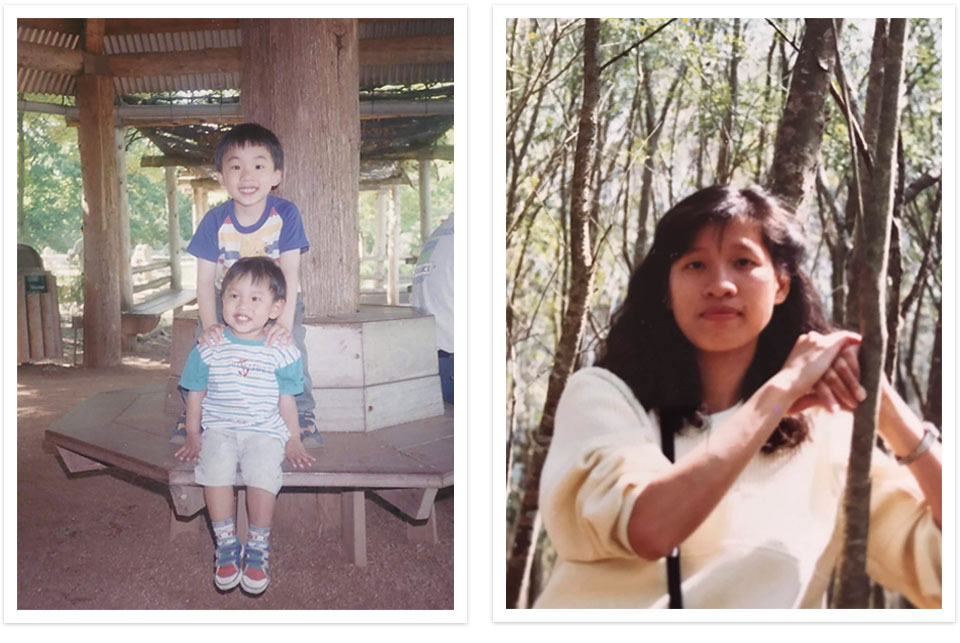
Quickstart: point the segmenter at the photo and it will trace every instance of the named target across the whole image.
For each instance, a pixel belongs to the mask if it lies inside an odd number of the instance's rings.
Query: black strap
[[[668,589],[670,598],[669,603],[669,609],[683,609],[681,578],[680,553],[679,547],[675,547],[666,558]],[[674,433],[665,427],[661,421],[661,445],[663,453],[671,462],[675,462],[674,441]]]

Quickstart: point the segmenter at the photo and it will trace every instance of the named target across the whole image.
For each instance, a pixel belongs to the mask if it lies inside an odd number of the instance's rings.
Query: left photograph
[[[18,18],[17,23],[17,610],[454,610],[454,18],[326,19]]]

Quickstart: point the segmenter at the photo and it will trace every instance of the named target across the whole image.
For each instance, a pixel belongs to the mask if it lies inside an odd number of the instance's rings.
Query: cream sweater
[[[637,556],[628,543],[627,522],[635,501],[646,483],[672,465],[661,452],[657,414],[645,412],[626,384],[609,371],[589,367],[572,375],[558,405],[553,441],[542,472],[539,503],[543,522],[559,557],[535,608],[667,608],[665,560],[647,561]],[[842,533],[839,520],[852,427],[852,414],[819,412],[812,415],[811,439],[796,449],[755,456],[719,504],[681,547],[684,606],[688,608],[823,608],[828,579],[841,547]],[[909,471],[878,450],[874,454],[867,573],[882,585],[900,591],[919,607],[941,607],[941,536]],[[709,440],[709,430],[688,429],[675,439],[678,460],[703,440]],[[710,424],[718,425],[734,412],[736,407],[709,417]]]

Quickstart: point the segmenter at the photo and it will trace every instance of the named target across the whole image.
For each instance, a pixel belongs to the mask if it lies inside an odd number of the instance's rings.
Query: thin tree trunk
[[[868,80],[863,129],[864,140],[869,150],[875,150],[880,116],[880,104],[884,82],[884,66],[887,28],[888,19],[876,19],[875,24],[875,31],[868,74]],[[847,270],[848,295],[845,316],[848,327],[854,325],[861,318],[858,314],[858,298],[851,294],[857,292],[857,272],[854,265],[853,256],[849,254]],[[848,191],[848,200],[846,210],[846,233],[853,239],[858,217],[858,204],[856,198],[857,188],[851,176]]]
[[[936,304],[937,318],[934,342],[931,357],[931,362],[928,379],[926,402],[923,408],[924,412],[924,417],[937,426],[942,426],[942,301],[937,300]]]
[[[593,276],[591,257],[590,225],[586,210],[589,174],[596,129],[599,86],[598,47],[600,25],[598,19],[585,19],[583,42],[584,59],[583,78],[583,92],[571,190],[570,233],[571,276],[568,302],[540,423],[532,441],[525,468],[522,498],[518,512],[517,525],[507,562],[506,579],[506,602],[508,608],[516,607],[529,573],[532,549],[537,537],[534,525],[537,514],[540,474],[553,433],[556,407],[573,365],[583,332],[586,302]]]
[[[839,608],[867,608],[869,604],[869,578],[866,573],[866,549],[869,524],[870,486],[870,466],[880,402],[880,386],[886,349],[885,302],[885,287],[891,216],[893,207],[897,133],[899,126],[899,100],[903,68],[903,49],[906,27],[906,19],[892,19],[887,40],[883,95],[876,150],[876,159],[864,221],[864,230],[858,237],[861,270],[858,285],[859,302],[864,339],[861,348],[861,379],[868,396],[857,408],[843,505],[844,547],[841,556],[836,603]]]
[[[730,95],[730,101],[725,114],[721,130],[721,140],[717,166],[717,183],[724,184],[729,182],[732,174],[732,148],[734,120],[737,109],[738,97],[738,70],[740,59],[741,20],[737,17],[733,24],[733,35],[731,41],[731,54],[729,64],[728,84]]]
[[[925,407],[925,395],[919,384],[916,376],[914,367],[916,354],[916,350],[924,302],[924,297],[927,290],[925,287],[921,287],[919,295],[917,299],[917,310],[913,318],[913,322],[906,357],[904,364],[905,372],[921,408]]]
[[[762,109],[759,127],[759,139],[757,151],[755,174],[754,179],[755,183],[760,184],[762,180],[762,171],[764,164],[763,160],[766,148],[767,126],[767,115],[769,112],[769,105],[772,86],[772,67],[773,57],[778,40],[778,34],[775,32],[769,49],[766,64],[766,77],[762,101]]]
[[[682,64],[668,91],[658,117],[655,110],[651,76],[652,71],[645,56],[642,68],[645,97],[646,148],[645,161],[643,165],[641,185],[641,196],[638,219],[637,241],[634,248],[633,266],[639,265],[646,253],[647,225],[652,202],[655,159],[667,114],[678,85],[686,73],[686,63]]]
[[[813,185],[825,123],[825,103],[834,66],[835,54],[835,42],[831,19],[807,19],[805,33],[794,69],[786,104],[777,128],[769,187],[788,207],[799,212],[801,204]]]
[[[919,299],[922,293],[932,254],[933,247],[937,240],[939,232],[940,210],[942,195],[942,183],[938,188],[931,213],[930,225],[920,265],[912,287],[903,301],[900,314],[905,317],[915,301]]]
[[[901,246],[901,228],[905,172],[902,137],[898,135],[897,142],[897,179],[892,214],[888,275],[889,297],[887,301],[886,322],[888,337],[885,360],[885,373],[892,384],[896,385],[900,320],[900,295],[903,273]]]

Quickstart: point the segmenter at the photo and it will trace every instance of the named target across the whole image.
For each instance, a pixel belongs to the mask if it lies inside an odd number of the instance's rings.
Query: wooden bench
[[[126,350],[132,350],[136,335],[149,332],[156,327],[162,314],[170,310],[174,310],[176,315],[184,306],[196,302],[196,291],[191,289],[167,289],[134,306],[128,311],[122,313],[121,320],[122,348]]]
[[[363,433],[325,433],[323,448],[309,450],[317,459],[308,469],[292,469],[284,462],[284,487],[279,495],[274,525],[283,525],[282,509],[288,492],[331,491],[339,496],[341,538],[349,559],[358,566],[366,565],[365,490],[371,491],[398,509],[406,518],[408,539],[417,542],[437,542],[434,500],[438,490],[453,485],[453,407],[448,405],[444,415]],[[175,460],[176,447],[168,440],[177,415],[164,411],[165,392],[162,385],[96,394],[52,424],[45,434],[46,440],[54,445],[70,474],[115,467],[168,485],[172,499],[171,538],[190,524],[195,524],[204,504],[202,489],[194,482],[193,465]],[[241,486],[238,505],[238,534],[246,533],[245,494]]]

